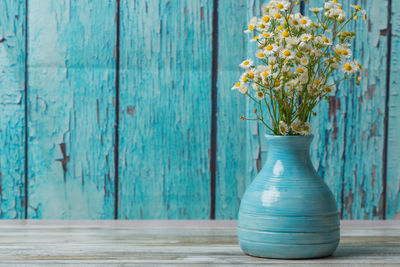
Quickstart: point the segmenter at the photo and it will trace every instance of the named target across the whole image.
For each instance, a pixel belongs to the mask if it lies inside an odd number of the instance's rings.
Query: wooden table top
[[[342,236],[339,247],[333,256],[328,258],[309,260],[284,260],[264,259],[247,256],[243,254],[237,242],[235,221],[35,221],[0,221],[0,265],[7,266],[40,266],[49,265],[78,266],[175,266],[180,265],[213,266],[230,266],[235,265],[254,266],[264,264],[298,266],[374,266],[380,265],[395,266],[400,266],[400,221],[341,221]]]

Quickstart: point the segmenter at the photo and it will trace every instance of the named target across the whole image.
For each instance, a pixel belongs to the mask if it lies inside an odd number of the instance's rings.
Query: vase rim
[[[284,138],[294,138],[292,139],[297,138],[313,138],[314,136],[313,134],[305,135],[290,136],[290,135],[285,136],[279,135],[265,134],[265,137],[268,138],[277,138],[275,139]]]

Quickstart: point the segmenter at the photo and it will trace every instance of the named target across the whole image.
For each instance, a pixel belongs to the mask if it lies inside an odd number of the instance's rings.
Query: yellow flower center
[[[248,61],[246,61],[242,64],[246,66],[249,65],[250,62]]]
[[[351,64],[347,64],[344,66],[345,70],[350,71],[352,70],[352,68]]]
[[[256,36],[252,39],[254,40],[258,40],[260,37],[261,36]]]
[[[240,86],[240,82],[236,83],[234,87],[239,87]]]
[[[289,50],[285,50],[283,53],[283,55],[287,57],[291,55],[291,52]]]
[[[323,40],[325,43],[329,43],[329,42],[328,38],[324,37],[323,36]]]
[[[265,57],[265,54],[261,52],[257,55],[261,58]]]
[[[269,33],[265,33],[264,32],[263,37],[268,38],[270,37],[270,34]]]
[[[248,78],[246,76],[242,78],[244,79],[242,80],[244,83],[248,81]]]
[[[274,84],[275,88],[276,87],[280,86],[280,81],[275,81]]]
[[[252,31],[254,29],[254,25],[249,25],[248,28],[249,31]]]
[[[340,51],[342,52],[341,53],[346,56],[348,55],[348,51],[344,49]]]
[[[253,72],[249,72],[251,73],[248,73],[248,77],[251,79],[255,78],[254,77],[254,73]]]
[[[301,19],[300,21],[303,25],[307,24],[307,20],[305,19]]]
[[[279,9],[281,9],[285,7],[280,3],[275,6]]]
[[[272,45],[268,45],[266,48],[266,50],[270,51],[274,48],[273,47]]]
[[[281,132],[285,132],[286,130],[284,126],[280,126],[280,130]]]
[[[299,69],[298,67],[297,72],[301,74],[304,73],[304,69],[300,68]]]
[[[264,22],[267,23],[271,20],[270,19],[268,16],[264,16],[263,19]]]
[[[266,71],[262,73],[263,78],[264,77],[268,77],[269,73]]]
[[[359,5],[355,5],[354,8],[357,10],[361,10],[361,7]]]
[[[281,29],[282,31],[284,27],[282,25],[277,28],[277,29],[281,31]]]
[[[297,26],[298,24],[299,26],[299,22],[297,20],[293,20],[293,25]]]
[[[286,31],[282,33],[283,38],[284,37],[288,37],[289,35],[290,34]]]
[[[300,131],[300,127],[297,125],[293,125],[295,126],[292,126],[295,131],[298,132]]]
[[[261,23],[259,26],[260,28],[264,29],[265,27],[265,25]]]
[[[314,80],[314,82],[312,82],[316,85],[319,85],[320,83],[320,81],[318,80]]]
[[[334,3],[338,3],[338,1],[337,0],[333,0]]]
[[[357,63],[358,66],[361,71],[362,69],[362,65],[359,63]]]
[[[341,6],[337,6],[338,9],[342,10],[342,7]]]
[[[282,16],[278,13],[273,16],[277,19],[280,19],[281,17]]]
[[[263,92],[259,91],[258,90],[257,95],[260,99],[261,98],[264,96]]]

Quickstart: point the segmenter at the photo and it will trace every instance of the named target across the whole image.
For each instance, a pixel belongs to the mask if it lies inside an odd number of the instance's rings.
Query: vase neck
[[[267,140],[268,156],[267,161],[265,165],[266,169],[272,171],[274,176],[280,176],[284,169],[291,168],[289,169],[309,172],[315,172],[315,171],[311,162],[309,150],[313,138],[312,134],[308,136],[266,136]]]

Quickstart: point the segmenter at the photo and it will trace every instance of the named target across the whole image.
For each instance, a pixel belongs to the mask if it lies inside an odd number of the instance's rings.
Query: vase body
[[[332,193],[324,181],[316,172],[311,162],[309,151],[313,136],[267,136],[268,156],[265,164],[260,172],[249,186],[242,199],[240,206],[238,222],[238,233],[239,243],[242,249],[246,254],[260,257],[290,259],[317,258],[331,255],[338,246],[340,235],[340,224],[336,201]]]

